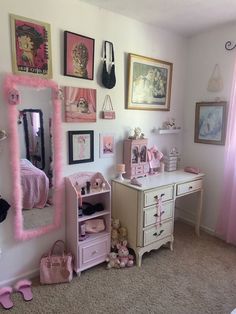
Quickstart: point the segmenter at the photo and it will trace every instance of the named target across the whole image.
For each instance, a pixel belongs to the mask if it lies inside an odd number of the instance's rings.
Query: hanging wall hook
[[[230,41],[227,41],[225,44],[225,49],[228,50],[234,50],[232,49],[236,48],[236,44],[234,44]]]

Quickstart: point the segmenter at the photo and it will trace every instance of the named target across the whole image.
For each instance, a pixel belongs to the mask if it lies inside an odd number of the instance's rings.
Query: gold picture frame
[[[158,110],[169,111],[170,109],[171,90],[172,78],[173,64],[169,62],[164,61],[147,57],[134,54],[129,54],[128,60],[129,62],[128,87],[128,96],[127,109],[152,110]]]
[[[12,47],[12,65],[13,73],[18,74],[27,74],[40,76],[46,78],[52,78],[52,70],[51,47],[51,41],[50,24],[15,15],[10,14],[11,31]]]

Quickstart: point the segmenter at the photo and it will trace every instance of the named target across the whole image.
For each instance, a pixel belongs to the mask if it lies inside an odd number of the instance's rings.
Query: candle
[[[125,164],[117,164],[116,167],[117,172],[124,173],[125,171]]]

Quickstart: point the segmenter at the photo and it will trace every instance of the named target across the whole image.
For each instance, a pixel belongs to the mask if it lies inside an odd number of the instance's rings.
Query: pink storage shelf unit
[[[70,250],[74,256],[74,270],[79,276],[82,271],[105,261],[107,256],[110,251],[111,214],[111,186],[101,173],[97,172],[78,172],[65,178],[66,188],[66,241],[68,250]],[[87,234],[85,238],[81,241],[81,225],[87,221],[96,218],[103,218],[105,225],[105,230],[97,233]],[[79,216],[79,205],[82,201],[94,205],[100,202],[103,206],[104,210],[95,212],[91,215],[85,215]],[[90,182],[90,190],[86,191],[86,182]],[[85,188],[86,193],[80,196],[81,188]]]

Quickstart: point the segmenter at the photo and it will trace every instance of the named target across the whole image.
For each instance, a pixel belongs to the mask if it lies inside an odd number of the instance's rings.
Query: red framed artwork
[[[64,75],[67,76],[75,77],[84,79],[93,80],[94,64],[94,44],[95,40],[89,37],[66,31],[64,33],[64,47],[65,51],[64,56]]]
[[[91,89],[74,87],[64,86],[65,109],[65,122],[96,122],[96,89]]]
[[[46,78],[52,78],[52,64],[51,55],[50,24],[30,19],[23,17],[10,14],[11,26],[12,48],[12,61],[13,73],[18,74],[25,74],[38,75],[42,76]]]

